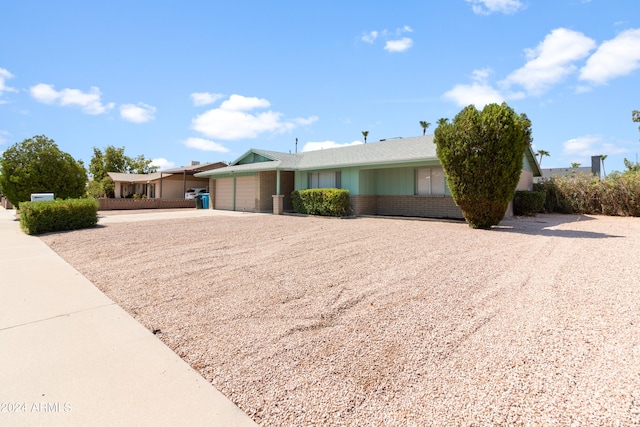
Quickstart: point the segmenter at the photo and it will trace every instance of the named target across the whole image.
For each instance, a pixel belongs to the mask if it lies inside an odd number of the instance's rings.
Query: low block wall
[[[360,196],[351,196],[350,200],[352,209],[355,215],[378,215],[401,216],[407,216],[431,218],[444,218],[463,219],[461,209],[456,205],[451,196],[420,196],[416,195],[400,196],[378,196],[362,195]]]
[[[99,201],[99,210],[124,210],[147,209],[163,209],[186,208],[196,208],[196,203],[195,199],[190,200],[180,199],[130,199],[102,198],[97,200]]]
[[[2,196],[0,200],[2,207],[8,210],[13,209],[13,206],[6,197]]]

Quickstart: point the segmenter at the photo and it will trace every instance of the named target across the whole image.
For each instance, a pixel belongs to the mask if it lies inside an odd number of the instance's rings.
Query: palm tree
[[[439,118],[437,122],[438,126],[446,125],[447,124],[449,119],[447,118]]]
[[[539,157],[540,157],[538,161],[540,166],[541,164],[542,157],[547,156],[547,157],[551,155],[550,154],[549,152],[545,150],[540,149],[536,152]]]
[[[423,129],[423,137],[426,133],[427,128],[432,124],[426,121],[419,121],[420,124]]]
[[[581,163],[578,163],[574,162],[572,163],[571,164],[571,168],[579,168],[581,165]]]
[[[605,163],[605,161],[608,156],[609,155],[601,155],[601,160],[602,164],[603,174],[604,178],[606,178]]]
[[[367,137],[369,132],[367,131],[362,131],[362,134],[364,138],[364,142],[366,145],[367,139]]]

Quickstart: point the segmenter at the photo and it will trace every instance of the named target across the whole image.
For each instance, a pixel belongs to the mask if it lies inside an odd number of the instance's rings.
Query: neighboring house
[[[462,218],[461,211],[455,204],[446,183],[443,170],[437,157],[432,135],[415,137],[391,139],[373,143],[326,149],[295,154],[251,149],[225,168],[195,174],[210,179],[211,208],[218,209],[257,212],[273,212],[292,211],[291,191],[313,188],[340,188],[349,190],[352,210],[355,215],[385,215],[448,218]],[[530,148],[525,152],[523,169],[518,189],[532,189],[533,177],[540,175],[539,166]]]
[[[541,169],[541,176],[534,181],[538,182],[555,177],[575,177],[581,175],[593,175],[597,177],[601,177],[601,172],[600,168],[601,162],[601,156],[592,156],[592,163],[591,167],[579,167],[573,168],[569,167],[565,168],[551,168]]]
[[[196,173],[208,171],[219,168],[226,167],[226,163],[221,162],[201,164],[192,161],[192,165],[185,167],[175,168],[149,174],[136,174],[109,172],[108,174],[115,184],[115,198],[126,198],[131,197],[135,194],[148,198],[171,199],[184,199],[186,190],[190,188],[208,187],[209,179],[193,177]]]

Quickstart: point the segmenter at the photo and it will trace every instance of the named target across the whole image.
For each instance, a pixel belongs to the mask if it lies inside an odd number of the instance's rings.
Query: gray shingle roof
[[[256,149],[249,151],[274,160],[270,161],[239,165],[235,164],[247,154],[242,156],[226,168],[200,173],[195,176],[202,177],[231,173],[250,172],[272,170],[309,170],[356,166],[378,165],[404,163],[420,161],[437,160],[436,149],[432,135],[417,137],[390,139],[372,143],[332,148],[295,154]]]
[[[121,173],[117,172],[107,172],[108,176],[115,182],[124,182],[135,183],[133,182],[142,183],[146,183],[150,181],[159,179],[161,178],[161,173],[157,172],[149,174]],[[163,173],[162,177],[165,178],[172,175],[171,174]]]
[[[593,173],[591,167],[578,167],[574,168],[551,168],[541,169],[542,179],[547,179],[552,177],[571,176],[579,175],[581,174],[588,175]]]

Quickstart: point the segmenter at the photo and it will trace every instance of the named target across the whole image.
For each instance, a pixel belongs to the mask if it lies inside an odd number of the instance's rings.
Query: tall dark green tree
[[[0,185],[4,194],[13,205],[18,206],[20,202],[29,201],[31,193],[53,193],[56,198],[66,199],[82,197],[85,193],[87,174],[82,162],[74,159],[71,155],[60,150],[53,140],[43,135],[39,135],[24,140],[8,148],[2,155],[0,159]]]
[[[440,120],[434,134],[434,140],[437,146],[437,155],[441,162],[447,178],[447,182],[456,203],[461,209],[464,217],[471,227],[487,229],[499,223],[503,218],[509,203],[512,199],[519,180],[525,151],[532,141],[531,134],[531,123],[524,113],[519,115],[505,103],[501,105],[489,104],[480,112],[472,105],[465,108],[451,122]]]

